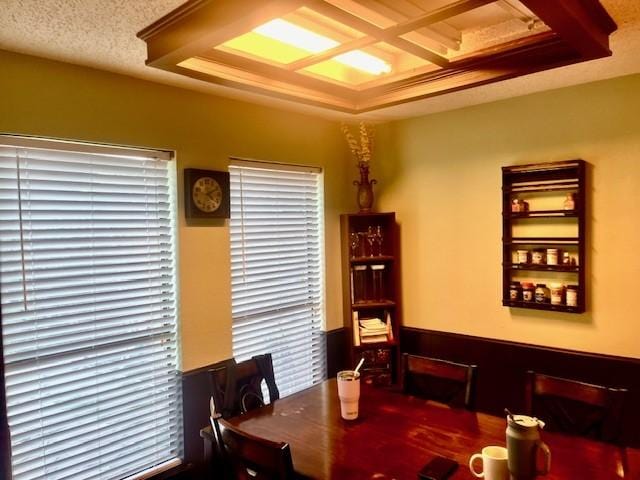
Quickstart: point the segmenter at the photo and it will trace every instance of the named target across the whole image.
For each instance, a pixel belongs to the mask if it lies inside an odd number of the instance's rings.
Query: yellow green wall
[[[326,277],[327,329],[342,326],[340,279],[339,214],[352,206],[352,190],[348,178],[355,175],[338,123],[302,115],[220,98],[81,67],[0,51],[0,132],[46,136],[128,145],[171,149],[176,150],[178,173],[186,166],[226,170],[229,156],[321,166],[324,171],[325,195]],[[228,223],[219,226],[190,227],[185,224],[182,200],[181,175],[179,175],[178,208],[179,285],[181,316],[182,370],[191,370],[232,356],[231,339],[230,261]]]
[[[402,238],[402,292],[404,325],[593,352],[640,357],[640,322],[638,318],[638,281],[640,277],[640,223],[637,209],[640,202],[640,75],[626,77],[531,95],[493,103],[391,123],[383,128],[378,138],[385,171],[380,175],[379,208],[397,211]],[[501,303],[501,166],[568,159],[582,158],[591,164],[588,203],[588,312],[580,315],[505,308]]]
[[[372,176],[380,181],[376,188],[378,210],[396,211],[401,229],[403,323],[409,326],[602,353],[640,357],[640,343],[635,301],[640,268],[640,225],[636,208],[640,201],[640,76],[636,75],[379,125]],[[342,326],[339,235],[339,213],[353,210],[353,179],[356,173],[336,122],[187,91],[114,74],[0,51],[0,132],[48,136],[177,150],[178,171],[185,167],[226,169],[229,156],[322,166],[325,173],[325,205],[327,330]],[[589,228],[588,313],[576,315],[510,309],[501,306],[501,219],[500,166],[563,159],[583,158],[590,163]],[[184,223],[181,187],[178,196],[180,297],[183,370],[191,370],[231,356],[231,333],[228,226],[190,227]]]

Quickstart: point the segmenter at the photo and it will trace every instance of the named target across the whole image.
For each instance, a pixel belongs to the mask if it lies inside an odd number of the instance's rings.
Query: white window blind
[[[323,381],[325,374],[325,350],[322,334],[324,310],[323,259],[323,216],[322,173],[317,169],[302,167],[284,167],[258,162],[245,162],[234,160],[230,167],[231,195],[231,246],[233,345],[234,357],[239,361],[264,353],[272,353],[276,380],[282,397]]]
[[[0,137],[0,278],[5,380],[14,480],[100,479],[117,480],[179,463],[182,449],[181,398],[177,361],[173,196],[174,166],[164,158],[166,153]]]

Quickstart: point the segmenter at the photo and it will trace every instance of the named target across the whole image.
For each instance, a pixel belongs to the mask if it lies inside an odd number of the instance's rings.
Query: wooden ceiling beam
[[[492,3],[496,0],[459,0],[446,6],[420,15],[399,23],[395,26],[389,27],[384,31],[390,35],[401,35],[408,32],[440,22],[490,3]]]
[[[239,71],[243,71],[261,75],[266,78],[274,79],[280,81],[289,83],[293,85],[298,85],[324,93],[337,96],[347,97],[354,94],[354,90],[349,88],[336,85],[299,73],[290,71],[277,66],[266,63],[242,56],[215,49],[211,50],[198,56],[199,58],[208,60],[216,64],[224,65],[235,69]]]
[[[378,5],[386,10],[390,14],[395,16],[394,20],[399,23],[410,18],[415,18],[425,14],[425,13],[434,11],[434,0],[398,0],[378,0],[370,2],[373,9],[373,5]],[[452,27],[444,20],[416,30],[411,33],[423,35],[433,42],[436,42],[449,49],[458,50],[461,42],[461,33],[456,29]],[[403,17],[398,20],[398,16]],[[405,36],[404,38],[410,39]]]
[[[532,16],[525,12],[519,7],[511,3],[511,0],[498,0],[497,3],[502,9],[522,22],[529,25],[535,20]]]
[[[246,0],[229,2],[217,0],[190,0],[139,32],[137,36],[147,42],[147,64],[159,67],[173,65],[244,33],[274,18],[280,17],[304,5],[305,0]]]
[[[310,0],[306,3],[308,7],[324,15],[349,26],[379,41],[385,42],[444,68],[448,63],[447,59],[408,41],[386,33],[388,29],[382,29],[357,16],[321,0]]]
[[[378,1],[357,2],[354,0],[332,0],[331,3],[383,28],[387,28],[407,20],[408,16]],[[409,32],[405,37],[406,39],[440,55],[445,55],[447,52],[447,45],[430,35],[431,31],[425,27],[419,31]]]
[[[505,63],[505,59],[513,63],[512,67],[519,65],[526,65],[526,55],[534,53],[538,59],[542,57],[543,53],[549,50],[558,51],[562,42],[555,33],[549,31],[507,42],[501,45],[495,45],[474,54],[456,60],[450,63],[448,70],[438,70],[425,73],[419,76],[415,76],[391,82],[371,88],[363,92],[374,97],[400,91],[410,86],[446,79],[449,75],[453,74],[452,83],[457,83],[455,77],[465,77],[465,81],[469,81],[469,76],[487,79],[500,73],[486,68],[490,64]],[[563,50],[571,53],[571,49],[564,45]],[[575,51],[572,57],[576,57]]]
[[[427,37],[433,41],[439,43],[448,49],[455,50],[459,50],[461,43],[461,33],[457,30],[455,35],[450,32],[452,31],[444,32],[442,27],[446,24],[441,23],[439,24],[420,28],[415,31],[417,33]],[[451,26],[449,30],[454,30]]]
[[[351,32],[348,34],[337,30],[328,24],[324,23],[316,17],[325,18],[316,14],[310,15],[305,12],[297,11],[287,15],[286,19],[299,26],[311,31],[332,39],[341,44],[335,47],[340,54],[348,51],[341,47],[342,44],[357,40],[353,49],[369,46],[378,41],[374,38],[365,36],[360,36],[349,27],[343,26]],[[395,56],[387,51],[373,46],[369,51],[369,53],[391,64],[395,62]],[[304,9],[308,12],[313,12],[309,9]],[[307,58],[300,59],[301,62]],[[332,22],[333,25],[338,22]],[[325,52],[319,52],[320,55]]]
[[[598,0],[564,0],[560,2],[550,2],[546,0],[521,0],[521,2],[565,41],[581,54],[584,60],[608,56],[612,53],[609,47],[609,36],[617,27],[614,21],[602,6]]]
[[[292,62],[286,66],[287,69],[293,71],[299,70],[307,67],[330,59],[336,56],[349,51],[366,47],[375,43],[379,40],[370,36],[365,36],[341,44],[326,51],[311,55],[296,61]]]
[[[432,24],[440,22],[490,3],[494,3],[496,0],[460,0],[454,3],[433,11],[406,21],[395,26],[384,29],[385,35],[394,36],[398,36]]]
[[[307,90],[287,83],[263,79],[259,81],[249,82],[238,79],[233,79],[223,75],[219,75],[214,72],[206,72],[180,65],[173,65],[162,69],[175,73],[213,84],[279,98],[290,101],[295,101],[314,106],[331,109],[351,114],[359,113],[355,108],[355,102],[350,98],[326,95],[320,92]],[[273,88],[275,83],[278,88]],[[191,58],[188,62],[195,60]]]
[[[536,36],[543,40],[520,39],[502,46],[497,55],[492,55],[488,50],[483,58],[475,59],[471,58],[457,62],[452,62],[449,69],[419,75],[363,91],[359,95],[355,108],[361,113],[406,102],[436,96],[507,79],[551,68],[549,63],[551,58],[556,63],[552,66],[565,65],[581,61],[579,56],[556,35],[551,32],[544,32]]]
[[[399,37],[390,37],[382,40],[383,41],[389,44],[407,52],[415,56],[426,60],[443,68],[447,66],[449,62],[446,58],[436,54],[418,45]]]
[[[399,36],[461,14],[492,2],[496,0],[459,0],[454,3],[417,17],[401,22],[394,26],[382,29],[357,16],[321,0],[315,0],[308,4],[311,9],[350,26],[379,41],[385,42],[423,59],[442,67],[446,67],[449,63],[447,59]],[[346,50],[340,50],[344,52],[355,48],[351,47]],[[331,57],[321,56],[322,60]],[[355,44],[361,39],[351,41]]]

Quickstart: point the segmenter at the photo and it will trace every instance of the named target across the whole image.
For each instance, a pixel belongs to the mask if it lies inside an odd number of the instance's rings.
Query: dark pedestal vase
[[[353,184],[358,186],[357,195],[357,203],[359,208],[359,212],[363,213],[370,212],[373,206],[374,198],[373,190],[372,186],[378,182],[375,179],[369,180],[368,176],[369,174],[369,169],[368,165],[364,163],[360,163],[359,167],[360,171],[360,180],[353,181]]]

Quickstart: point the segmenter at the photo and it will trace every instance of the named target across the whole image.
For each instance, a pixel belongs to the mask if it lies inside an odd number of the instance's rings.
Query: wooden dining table
[[[316,479],[338,479],[415,480],[420,469],[435,456],[443,456],[454,460],[460,465],[450,479],[455,480],[474,479],[468,467],[469,457],[489,445],[505,445],[506,419],[486,414],[458,409],[404,394],[396,389],[376,388],[362,385],[358,420],[344,421],[340,415],[340,408],[335,378],[318,385],[241,416],[229,420],[243,431],[265,438],[290,443],[295,471],[305,477]],[[550,473],[543,478],[550,480],[579,480],[640,479],[640,450],[620,447],[583,438],[543,431],[542,436],[550,448],[552,456]]]

